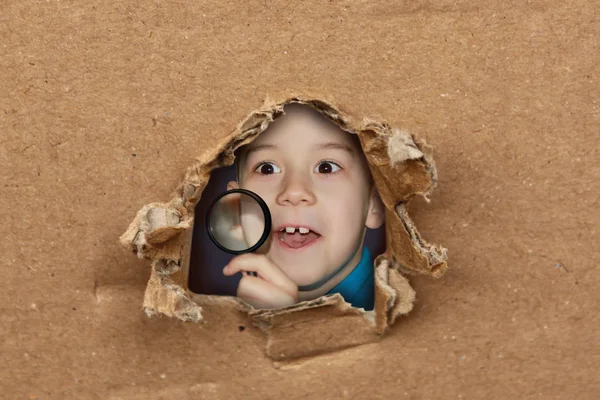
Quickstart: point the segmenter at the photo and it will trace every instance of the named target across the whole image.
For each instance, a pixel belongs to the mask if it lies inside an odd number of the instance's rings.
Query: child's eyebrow
[[[343,143],[333,142],[327,142],[325,143],[321,143],[314,146],[314,148],[315,148],[319,150],[324,150],[333,149],[345,151],[349,153],[353,158],[355,154],[355,151],[349,146]]]
[[[335,142],[326,142],[314,145],[313,148],[317,150],[326,150],[331,149],[344,151],[348,153],[354,158],[355,151],[349,146],[347,144]],[[246,158],[252,153],[267,149],[272,150],[277,150],[280,148],[273,144],[261,144],[250,147],[246,151]]]
[[[256,145],[251,147],[246,150],[246,157],[248,157],[251,153],[267,149],[277,150],[278,146],[271,144],[262,144],[260,145]]]

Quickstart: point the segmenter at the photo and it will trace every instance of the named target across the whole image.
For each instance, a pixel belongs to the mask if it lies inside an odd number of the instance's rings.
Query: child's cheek
[[[253,192],[260,196],[266,203],[270,210],[273,210],[276,205],[277,201],[277,194],[279,193],[279,189],[278,184],[273,181],[269,182],[260,182],[257,180],[252,181],[248,181],[242,188]]]

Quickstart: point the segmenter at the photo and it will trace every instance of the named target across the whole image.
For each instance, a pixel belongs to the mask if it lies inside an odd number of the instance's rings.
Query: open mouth
[[[322,236],[309,228],[300,226],[296,227],[292,226],[288,226],[286,227],[282,227],[278,232],[278,240],[291,248],[296,249],[303,247],[311,243],[315,240]]]

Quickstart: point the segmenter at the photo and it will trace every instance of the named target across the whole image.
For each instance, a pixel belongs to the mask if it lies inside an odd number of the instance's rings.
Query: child
[[[257,308],[280,308],[328,294],[340,293],[346,301],[356,307],[372,311],[374,300],[374,283],[373,260],[364,244],[366,229],[378,229],[384,222],[384,208],[372,179],[367,161],[363,153],[357,136],[344,131],[307,105],[293,104],[285,106],[285,115],[278,118],[250,144],[242,147],[236,160],[237,181],[228,182],[228,190],[239,188],[251,190],[261,196],[268,206],[272,217],[272,232],[269,238],[257,252],[235,256],[223,270],[224,275],[230,276],[238,272],[243,274],[237,290],[237,296]]]

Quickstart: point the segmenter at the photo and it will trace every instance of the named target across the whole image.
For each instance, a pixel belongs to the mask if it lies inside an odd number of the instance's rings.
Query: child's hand
[[[237,296],[254,307],[263,309],[278,308],[296,304],[298,301],[298,289],[296,284],[271,261],[264,255],[252,253],[246,253],[233,258],[230,262],[223,270],[223,275],[230,276],[238,272],[242,272],[243,276],[239,284],[237,291]],[[255,272],[257,276],[250,275],[249,272]]]

